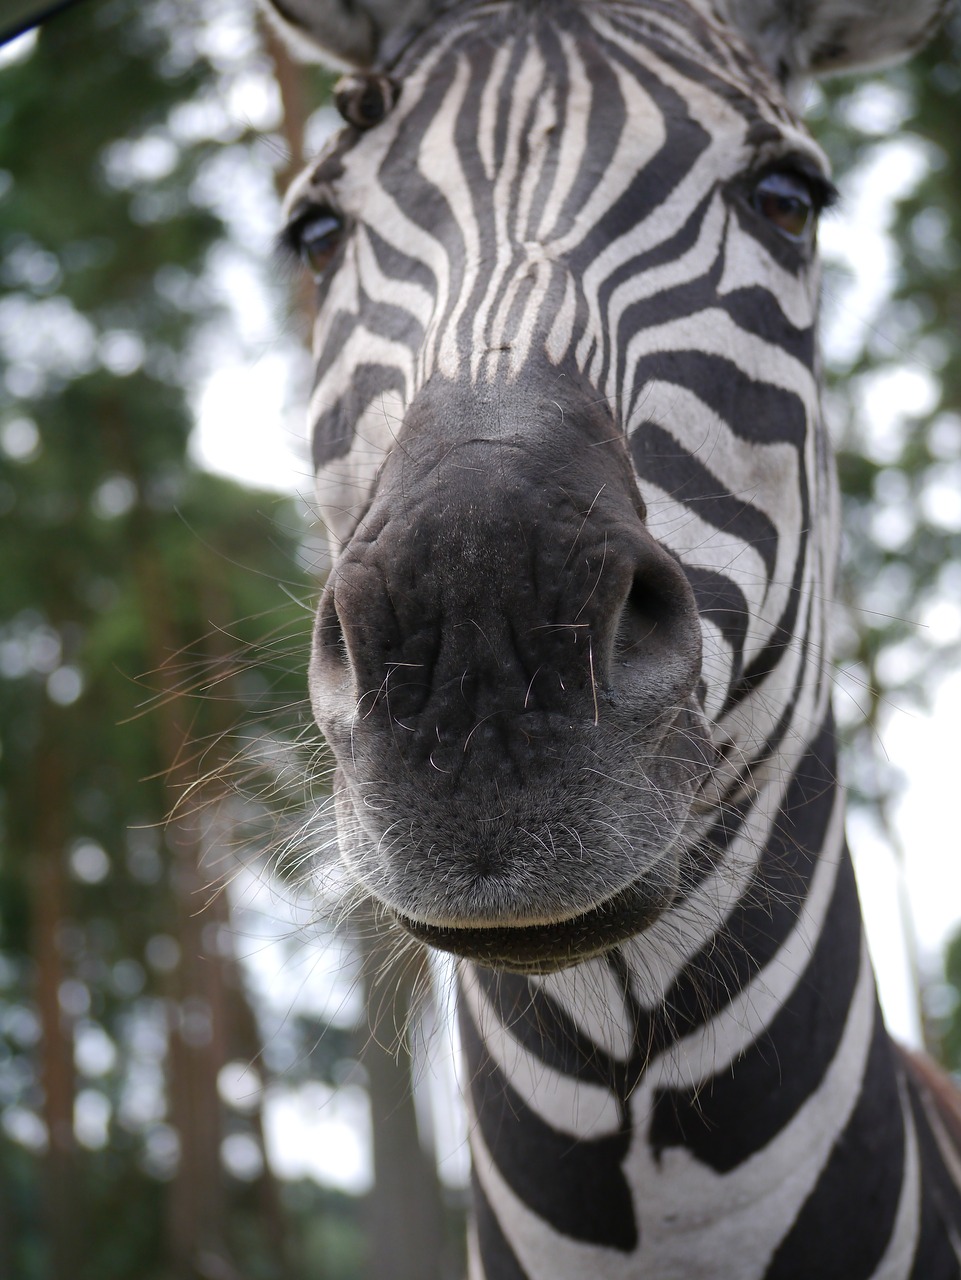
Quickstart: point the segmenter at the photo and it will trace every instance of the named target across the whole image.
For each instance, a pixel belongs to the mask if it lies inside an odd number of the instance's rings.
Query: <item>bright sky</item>
[[[903,875],[888,846],[864,823],[849,821],[849,832],[868,929],[868,934],[888,1025],[898,1037],[919,1045],[918,1022],[905,938],[904,905],[910,903],[909,928],[915,932],[923,973],[937,974],[945,943],[961,923],[961,825],[955,812],[960,775],[957,727],[961,720],[961,673],[956,673],[942,682],[930,714],[894,711],[880,745],[890,762],[904,773],[908,786],[895,808],[896,827],[903,850]]]

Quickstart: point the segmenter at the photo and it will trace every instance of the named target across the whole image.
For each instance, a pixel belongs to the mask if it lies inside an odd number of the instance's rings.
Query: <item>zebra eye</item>
[[[344,230],[342,219],[328,209],[307,215],[296,227],[296,241],[299,255],[316,280],[323,276],[339,245]]]
[[[812,233],[818,210],[818,204],[812,192],[811,184],[799,173],[776,171],[767,174],[758,181],[754,190],[754,204],[759,213],[776,227],[781,234],[793,241],[801,242],[809,238]]]

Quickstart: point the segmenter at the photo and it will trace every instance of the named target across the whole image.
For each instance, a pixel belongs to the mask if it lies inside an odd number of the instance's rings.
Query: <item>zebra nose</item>
[[[347,552],[324,591],[318,613],[312,668],[312,688],[320,725],[336,740],[347,709],[373,730],[379,722],[437,735],[453,724],[463,739],[484,716],[522,718],[544,712],[587,723],[611,712],[639,724],[676,711],[694,691],[700,674],[701,632],[693,593],[681,566],[636,519],[628,534],[621,526],[594,530],[592,553],[579,558],[562,555],[577,529],[551,528],[548,538],[528,527],[478,540],[430,560],[430,545],[444,545],[443,536],[420,541],[418,535],[370,540]]]
[[[545,424],[542,402],[522,403],[510,415],[503,397],[482,414],[475,399],[439,406],[428,395],[407,412],[401,444],[387,457],[370,505],[331,574],[320,604],[310,681],[318,722],[330,738],[355,733],[408,732],[436,748],[438,734],[476,745],[480,726],[509,743],[529,729],[533,713],[589,727],[608,707],[630,725],[676,709],[692,694],[700,675],[701,629],[693,592],[681,564],[651,533],[624,443],[602,405],[574,400],[560,419]]]
[[[645,537],[636,554],[633,577],[613,620],[608,664],[603,673],[614,698],[628,694],[643,704],[676,705],[694,691],[700,676],[702,639],[699,615],[693,591],[683,569],[670,553],[644,531]]]

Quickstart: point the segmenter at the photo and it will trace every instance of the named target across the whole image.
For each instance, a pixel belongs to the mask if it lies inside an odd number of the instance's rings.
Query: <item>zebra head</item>
[[[341,855],[358,881],[418,938],[500,968],[549,971],[606,951],[671,911],[707,876],[726,877],[724,821],[782,785],[826,717],[827,612],[837,541],[833,477],[818,404],[816,224],[833,193],[825,159],[789,106],[797,77],[903,53],[924,40],[941,5],[829,0],[798,6],[751,0],[369,0],[363,6],[284,0],[275,9],[304,39],[359,68],[337,90],[346,126],[290,191],[286,240],[316,274],[320,297],[311,417],[320,502],[337,555],[318,613],[310,678],[314,713],[337,758],[335,797]]]

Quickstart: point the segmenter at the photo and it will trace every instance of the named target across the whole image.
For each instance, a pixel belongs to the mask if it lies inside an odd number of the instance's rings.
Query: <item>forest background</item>
[[[281,401],[257,390],[286,379],[290,406],[304,402],[309,298],[270,254],[280,189],[330,126],[329,79],[294,68],[244,0],[86,0],[6,50],[0,68],[0,1274],[15,1280],[443,1280],[459,1275],[466,1171],[462,1125],[450,1101],[452,1047],[443,1009],[421,1008],[412,1046],[394,1035],[420,974],[385,970],[376,931],[334,929],[333,910],[310,894],[311,817],[324,795],[325,762],[304,697],[311,606],[324,570],[323,536],[311,517],[307,457]],[[923,57],[878,79],[811,91],[809,120],[837,166],[839,186],[885,239],[885,268],[865,295],[848,242],[825,227],[828,378],[847,510],[838,674],[856,847],[899,864],[899,774],[877,749],[894,714],[925,709],[961,655],[961,179],[956,140],[961,88],[961,24],[957,19]],[[961,1070],[961,940],[941,955],[913,942],[907,939],[924,1040],[953,1070]],[[217,447],[239,469],[253,435],[294,461],[282,491],[252,488],[204,466]],[[959,864],[957,827],[943,833],[945,863]]]

